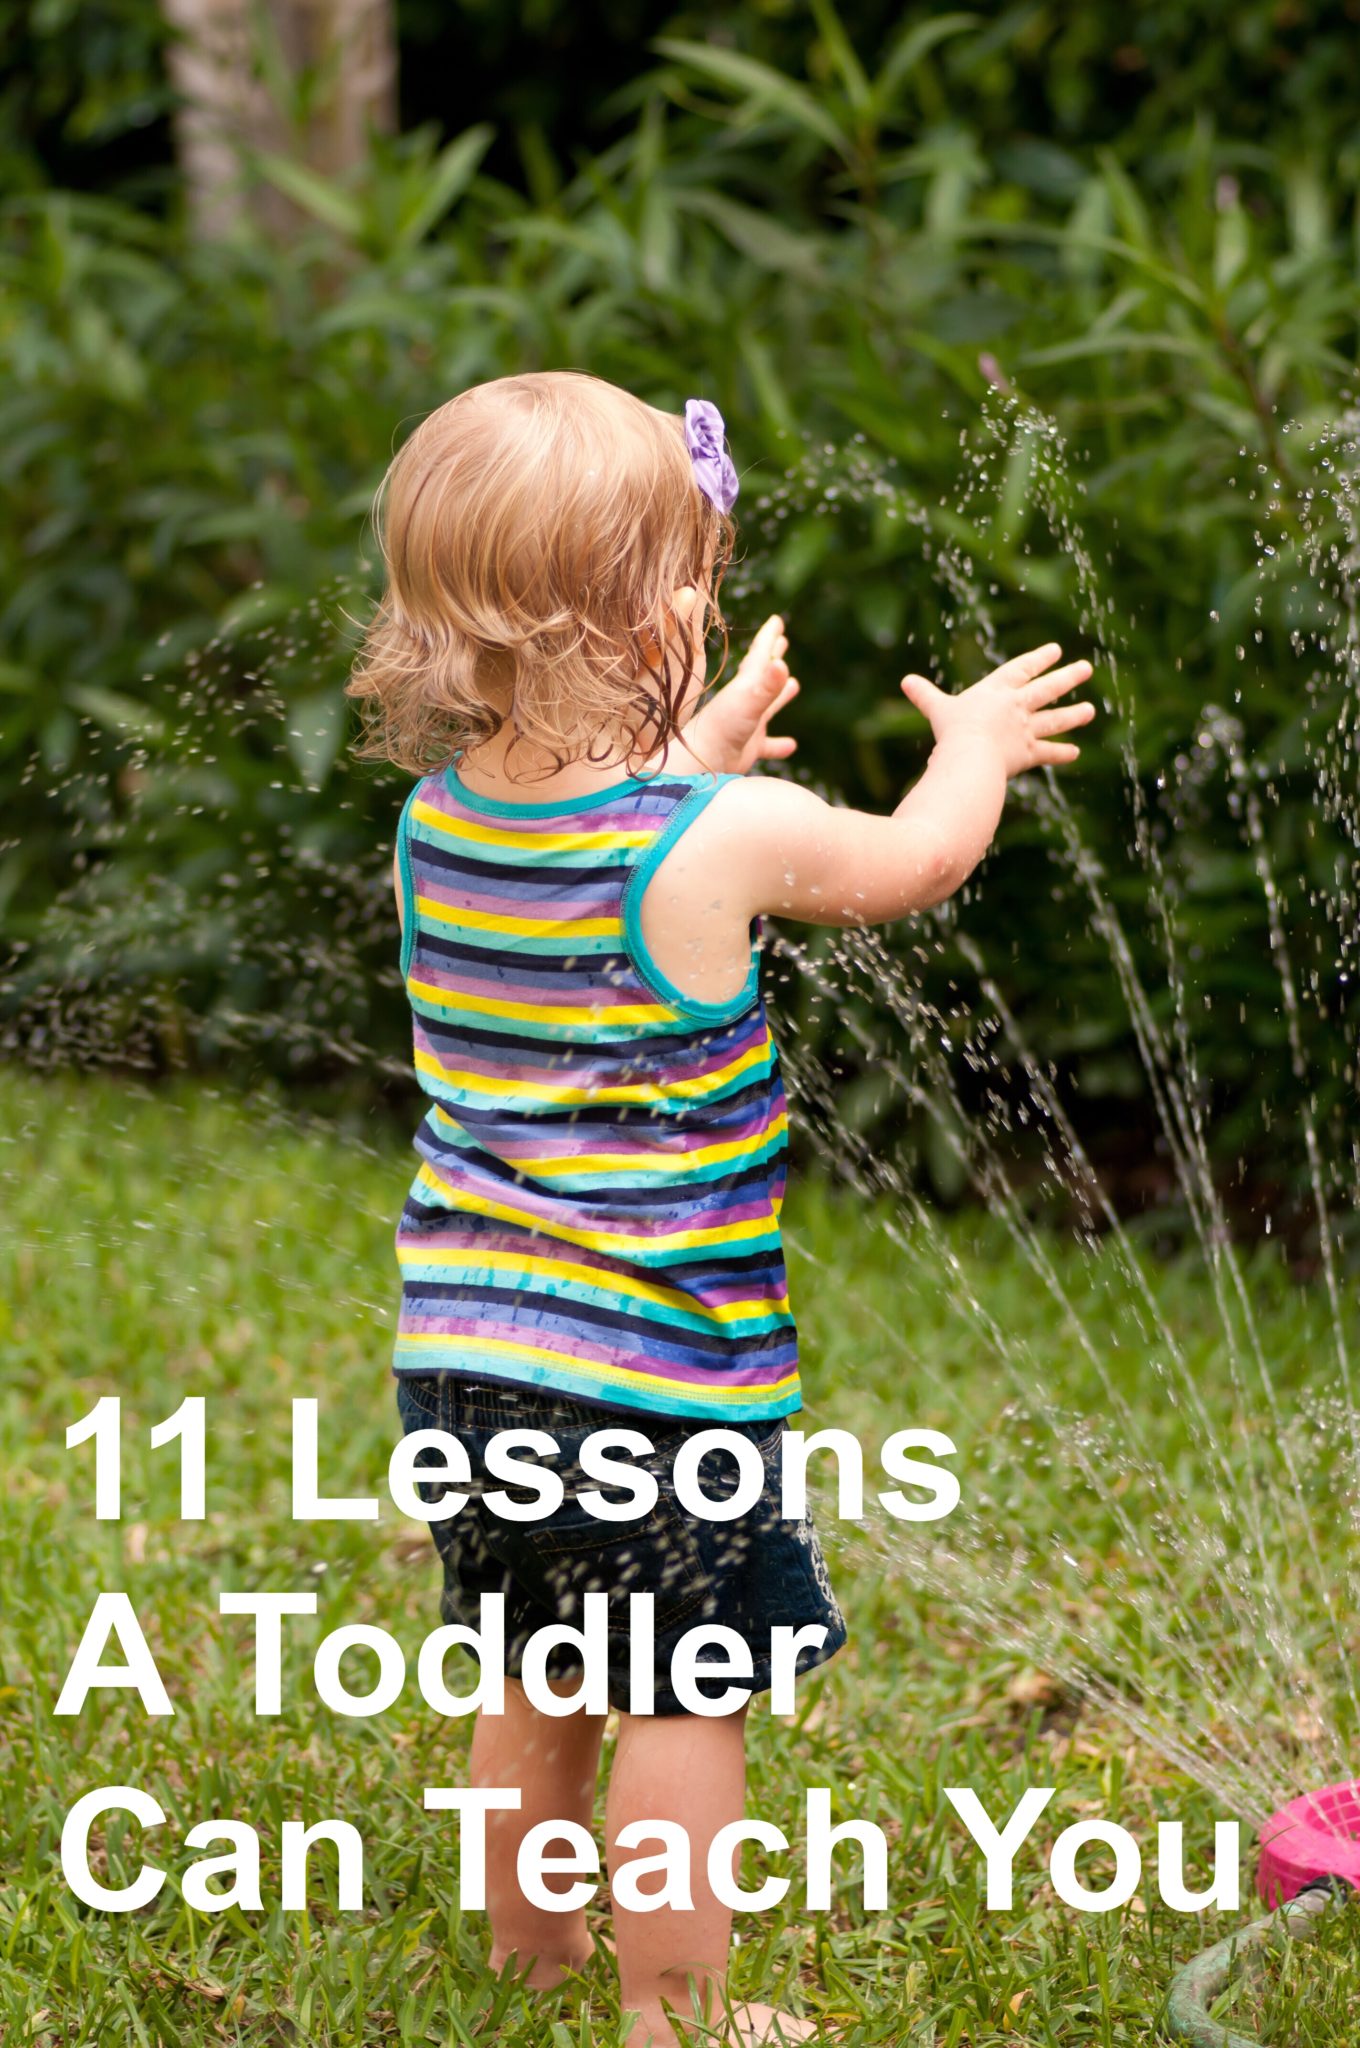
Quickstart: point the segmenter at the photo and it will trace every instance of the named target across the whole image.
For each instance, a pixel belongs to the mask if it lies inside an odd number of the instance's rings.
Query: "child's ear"
[[[680,627],[691,661],[704,643],[712,599],[709,591],[687,583],[674,591],[672,616]]]
[[[684,646],[692,652],[695,642],[693,619],[696,610],[707,611],[708,597],[694,585],[683,585],[674,590],[671,604],[667,609],[664,625],[668,644],[678,626]],[[644,661],[653,674],[660,674],[662,663],[662,652],[655,633],[650,626],[643,626],[640,636]]]
[[[654,632],[649,624],[643,624],[639,636],[643,660],[646,667],[653,675],[659,675],[662,667],[662,654],[660,645]]]

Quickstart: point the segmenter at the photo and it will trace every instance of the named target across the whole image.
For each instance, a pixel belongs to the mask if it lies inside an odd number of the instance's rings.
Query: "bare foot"
[[[724,2048],[782,2048],[783,2043],[795,2043],[820,2038],[816,2022],[800,2018],[762,2002],[743,2002],[733,2005],[736,2030],[720,2016],[716,2016],[708,2028],[694,2031],[684,2030],[683,2038],[705,2048],[716,2048],[720,2042]]]
[[[556,1990],[565,1985],[570,1978],[581,1973],[594,1955],[593,1948],[588,1948],[575,1958],[554,1959],[536,1956],[526,1970],[520,1967],[517,1952],[502,1952],[493,1947],[489,1965],[497,1975],[509,1964],[526,1987],[535,1990]]]
[[[649,2021],[644,2016],[629,2039],[629,2048],[674,2048],[681,2042],[688,2048],[781,2048],[782,2044],[821,2039],[836,2040],[835,2032],[819,2032],[816,2023],[774,2008],[763,2002],[742,2002],[734,2005],[735,2026],[718,2014],[707,2026],[690,2026],[677,2016],[674,2027],[665,2019]]]
[[[790,2043],[816,2039],[819,2033],[815,2022],[792,2015],[762,2002],[745,2002],[734,2007],[740,2028],[740,2040],[744,2048],[777,2048],[782,2040]]]

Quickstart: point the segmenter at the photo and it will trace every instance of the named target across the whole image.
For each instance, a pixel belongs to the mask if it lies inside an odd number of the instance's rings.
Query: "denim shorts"
[[[671,1652],[681,1635],[705,1623],[733,1629],[749,1647],[752,1676],[737,1680],[721,1661],[709,1694],[699,1661],[696,1681],[705,1698],[731,1687],[756,1693],[771,1689],[771,1629],[821,1624],[827,1633],[820,1646],[800,1646],[795,1667],[800,1674],[830,1659],[846,1643],[845,1627],[810,1517],[786,1521],[780,1514],[780,1462],[785,1420],[715,1424],[713,1420],[605,1411],[546,1389],[474,1382],[448,1374],[397,1376],[397,1402],[405,1431],[438,1429],[458,1438],[469,1459],[473,1481],[463,1508],[430,1528],[443,1566],[442,1619],[446,1624],[479,1627],[483,1594],[505,1595],[505,1673],[518,1679],[528,1637],[553,1623],[581,1624],[583,1593],[602,1590],[608,1597],[609,1703],[626,1711],[630,1700],[629,1595],[652,1594],[655,1652],[654,1713],[671,1716],[687,1711],[670,1687]],[[752,1508],[732,1520],[712,1521],[686,1513],[676,1499],[670,1468],[685,1437],[719,1425],[755,1440],[765,1462],[765,1489]],[[560,1455],[548,1463],[564,1481],[566,1495],[556,1511],[536,1521],[515,1521],[487,1511],[476,1488],[487,1479],[482,1464],[487,1439],[501,1430],[541,1428],[556,1440]],[[605,1521],[587,1512],[576,1495],[601,1484],[580,1471],[579,1445],[592,1431],[633,1426],[653,1443],[654,1455],[627,1460],[657,1477],[659,1498],[649,1513],[624,1521]],[[740,1480],[735,1458],[719,1450],[707,1453],[698,1466],[699,1489],[715,1503],[731,1496]],[[547,1662],[548,1677],[570,1681],[581,1669],[569,1646],[557,1646]],[[447,1490],[443,1484],[420,1484],[419,1493],[432,1506]],[[440,1462],[432,1447],[417,1456],[417,1465]]]

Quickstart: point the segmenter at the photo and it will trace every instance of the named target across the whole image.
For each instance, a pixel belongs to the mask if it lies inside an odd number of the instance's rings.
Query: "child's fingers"
[[[761,698],[773,697],[784,686],[789,674],[787,663],[780,658],[762,651],[755,644],[738,670],[738,675],[744,688]]]
[[[767,715],[772,718],[780,711],[799,693],[800,685],[797,679],[790,676],[784,681],[780,690]]]
[[[1037,712],[1033,717],[1033,727],[1036,734],[1046,738],[1090,722],[1096,715],[1096,706],[1088,700]]]
[[[913,706],[930,720],[936,707],[947,695],[927,678],[917,674],[909,674],[901,679],[900,687],[903,694]]]
[[[1019,693],[1027,707],[1034,709],[1049,703],[1081,683],[1089,680],[1093,672],[1091,662],[1082,660],[1064,666],[1022,686]]]
[[[775,736],[763,735],[760,746],[760,759],[787,759],[797,750],[797,740],[790,736]]]
[[[784,664],[777,662],[746,679],[748,696],[741,708],[745,716],[762,723],[775,716],[797,690],[796,684],[790,689],[791,679]]]
[[[759,628],[751,643],[746,660],[754,665],[762,664],[774,658],[781,651],[780,642],[787,644],[784,638],[782,617],[773,614]]]
[[[1036,760],[1039,765],[1055,766],[1068,765],[1079,759],[1081,749],[1076,744],[1048,741],[1040,743],[1036,749]]]
[[[1047,643],[1009,660],[992,672],[992,681],[1020,686],[1029,684],[1051,667],[1061,654],[1061,646],[1056,643]]]

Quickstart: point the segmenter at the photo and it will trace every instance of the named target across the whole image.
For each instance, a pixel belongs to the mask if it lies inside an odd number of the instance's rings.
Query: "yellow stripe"
[[[454,1187],[443,1181],[427,1162],[418,1171],[414,1185],[427,1187],[453,1198],[452,1205],[456,1210],[485,1215],[514,1223],[590,1249],[636,1253],[640,1249],[686,1249],[716,1244],[728,1244],[764,1234],[772,1228],[773,1220],[754,1219],[739,1223],[729,1221],[719,1225],[644,1238],[620,1232],[595,1232],[553,1222],[550,1229],[543,1216]]]
[[[535,851],[580,851],[622,849],[645,846],[656,836],[655,827],[628,831],[521,832],[493,825],[453,819],[420,801],[412,804],[411,817],[442,835],[484,843]]]
[[[548,1348],[523,1344],[511,1340],[478,1336],[467,1341],[469,1348],[559,1366],[579,1376],[600,1379],[615,1384],[649,1388],[661,1387],[691,1395],[698,1391],[692,1382],[671,1379],[656,1371],[641,1372],[556,1352]],[[780,1395],[798,1385],[797,1370],[777,1381],[732,1388],[703,1388],[704,1399],[718,1405]],[[451,1346],[448,1336],[420,1333],[403,1335],[398,1340],[398,1349]]]
[[[621,1083],[602,1086],[557,1085],[488,1076],[443,1066],[434,1056],[417,1048],[414,1053],[415,1070],[463,1089],[468,1093],[547,1104],[600,1103],[645,1103],[671,1098],[689,1099],[701,1097],[750,1068],[766,1061],[771,1046],[768,1031],[766,1037],[723,1067],[704,1075],[678,1080],[666,1085],[651,1083]],[[456,1124],[456,1119],[436,1102],[435,1115],[446,1123]]]
[[[545,1179],[570,1175],[583,1171],[629,1170],[671,1172],[681,1176],[689,1169],[753,1154],[782,1135],[788,1128],[787,1117],[782,1115],[772,1122],[765,1133],[748,1138],[714,1145],[686,1153],[604,1153],[563,1159],[558,1157],[528,1158],[505,1154],[506,1163]]]
[[[670,1020],[674,1014],[668,1006],[625,1004],[602,1011],[599,1005],[537,1005],[519,1004],[495,998],[473,996],[460,992],[446,992],[410,976],[406,987],[432,1008],[469,1012],[475,1014],[555,1024],[598,1025],[603,1022],[620,1025],[641,1025]]]
[[[464,1269],[468,1277],[486,1272],[532,1273],[580,1282],[631,1299],[646,1300],[665,1308],[682,1311],[719,1323],[735,1322],[766,1313],[789,1314],[789,1299],[786,1293],[773,1298],[709,1305],[674,1290],[562,1260],[525,1253],[483,1252],[474,1258],[462,1249],[421,1249],[398,1242],[398,1265],[430,1265]]]
[[[592,918],[579,920],[535,919],[510,917],[459,907],[446,906],[423,896],[416,896],[417,913],[434,922],[529,936],[551,935],[569,937],[619,936],[622,930],[621,920],[614,918]]]

